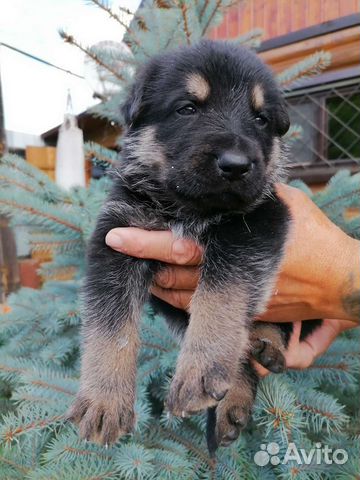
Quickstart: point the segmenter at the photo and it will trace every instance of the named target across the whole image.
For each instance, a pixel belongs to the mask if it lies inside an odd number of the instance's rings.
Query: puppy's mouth
[[[192,178],[191,181],[177,184],[172,190],[175,196],[182,205],[187,205],[193,210],[212,213],[219,213],[233,211],[244,213],[251,211],[259,202],[263,194],[264,188],[261,187],[262,181],[261,181],[247,189],[243,182],[229,182],[227,179],[214,182],[213,188]]]

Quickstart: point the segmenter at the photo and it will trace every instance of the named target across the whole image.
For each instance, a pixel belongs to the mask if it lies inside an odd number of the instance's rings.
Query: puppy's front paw
[[[242,429],[245,428],[250,418],[254,400],[253,396],[247,385],[236,385],[230,389],[224,398],[219,403],[216,409],[215,441],[214,443],[218,446],[227,446],[237,439]]]
[[[274,373],[283,373],[286,369],[286,361],[284,356],[282,352],[277,345],[273,345],[270,341],[262,339],[256,339],[252,344],[251,353],[255,360],[259,362],[263,366],[269,370]]]
[[[184,416],[204,410],[217,404],[225,395],[231,385],[231,377],[226,368],[219,363],[206,364],[202,359],[194,355],[189,355],[186,360],[180,361],[171,385],[167,401],[167,407],[172,414],[178,416]]]
[[[85,439],[106,445],[113,443],[118,440],[118,438],[131,432],[134,426],[135,418],[133,405],[128,402],[122,402],[116,393],[107,395],[91,392],[81,391],[78,395],[74,403],[71,407],[67,415],[67,419],[79,425],[80,436]]]

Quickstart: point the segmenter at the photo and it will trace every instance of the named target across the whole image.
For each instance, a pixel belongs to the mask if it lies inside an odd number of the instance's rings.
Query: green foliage
[[[299,81],[318,74],[328,66],[330,65],[331,61],[331,53],[324,51],[319,51],[307,57],[303,60],[294,65],[277,75],[277,79],[282,88],[286,89],[292,86],[296,83],[299,83]]]
[[[79,439],[76,429],[64,420],[64,414],[77,392],[79,381],[79,290],[84,270],[84,251],[98,211],[109,188],[108,177],[92,182],[87,189],[75,188],[68,192],[63,191],[40,172],[18,157],[10,155],[0,159],[0,212],[11,217],[13,223],[31,225],[31,245],[34,250],[51,252],[53,260],[41,268],[46,280],[41,290],[23,289],[9,297],[7,310],[0,319],[0,408],[4,415],[0,429],[0,478],[5,480],[30,479],[36,480],[135,479],[225,479],[289,479],[293,480],[357,478],[359,473],[358,440],[359,435],[356,399],[359,391],[359,334],[355,331],[347,332],[308,370],[269,376],[261,382],[251,424],[232,447],[219,450],[216,462],[208,456],[204,438],[205,420],[203,415],[187,419],[167,418],[163,406],[179,348],[162,321],[148,306],[144,309],[142,331],[142,348],[139,356],[138,395],[136,406],[137,425],[135,432],[108,449]],[[158,0],[144,3],[125,34],[133,55],[122,54],[120,59],[94,49],[90,53],[111,69],[117,60],[133,65],[139,64],[154,53],[200,38],[209,27],[220,20],[222,11],[231,2]],[[262,443],[278,442],[283,455],[290,441],[309,449],[317,440],[337,448],[346,446],[350,459],[344,466],[302,465],[297,464],[256,466],[254,456]],[[329,217],[351,235],[360,238],[359,217],[347,220],[343,211],[350,207],[360,207],[360,176],[344,171],[334,177],[325,191],[311,196]],[[121,123],[118,105],[126,92],[130,75],[114,73],[113,82],[119,84],[119,93],[97,108],[100,114]],[[107,168],[118,159],[115,153],[97,145],[87,144],[86,153],[94,162]],[[256,32],[234,40],[248,44],[258,37]],[[67,281],[56,280],[65,269],[73,276]],[[112,13],[105,2],[92,1],[107,12]],[[298,182],[297,186],[312,195],[306,186]],[[62,34],[69,42],[77,44],[68,34]],[[301,76],[304,69],[296,67],[296,75]],[[300,132],[294,128],[290,136],[296,137]],[[121,19],[113,12],[114,21],[121,23]],[[290,71],[285,78],[294,78]]]
[[[277,441],[284,453],[289,442],[296,440],[298,445],[309,445],[314,441],[324,441],[336,432],[342,434],[341,446],[347,439],[351,455],[351,442],[354,432],[350,423],[356,412],[356,402],[351,401],[358,391],[359,355],[357,331],[340,338],[317,362],[312,369],[268,377],[261,382],[252,423],[237,442],[229,449],[220,449],[217,464],[207,454],[204,435],[205,421],[203,416],[183,420],[165,417],[163,404],[179,348],[161,319],[146,307],[142,331],[142,348],[139,359],[137,414],[137,428],[133,434],[108,450],[80,440],[73,426],[63,422],[63,415],[77,391],[79,376],[79,313],[78,296],[84,260],[84,246],[108,187],[108,179],[93,182],[87,190],[76,189],[66,195],[55,188],[41,204],[41,211],[45,216],[51,211],[52,218],[48,220],[46,232],[38,233],[44,229],[43,216],[37,212],[37,195],[30,198],[28,190],[20,189],[11,197],[15,203],[13,210],[6,210],[16,221],[25,197],[32,210],[27,218],[34,230],[33,243],[35,249],[48,247],[53,253],[55,265],[72,265],[76,273],[71,281],[47,281],[41,290],[22,289],[7,300],[10,311],[2,316],[0,325],[1,353],[0,361],[1,393],[6,411],[0,430],[0,471],[3,478],[55,479],[128,478],[160,479],[251,478],[332,478],[333,470],[328,474],[318,471],[319,465],[302,467],[294,477],[289,466],[257,467],[252,459],[262,442]],[[348,172],[341,172],[330,181],[326,191],[313,195],[313,200],[350,233],[353,223],[344,220],[341,213],[345,207],[359,206],[360,174],[351,176]],[[13,188],[12,179],[15,170],[30,172],[28,185],[43,176],[19,158],[11,156],[1,159],[4,176],[10,179],[7,188]],[[59,234],[59,220],[64,218],[65,207],[69,218],[75,219],[80,231],[76,237],[71,224],[63,226]],[[338,475],[356,468],[356,456],[354,451],[350,461]]]

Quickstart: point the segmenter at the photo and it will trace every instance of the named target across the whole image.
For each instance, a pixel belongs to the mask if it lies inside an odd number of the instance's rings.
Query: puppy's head
[[[195,210],[206,212],[215,212],[233,210],[245,212],[254,207],[279,177],[282,161],[280,139],[289,128],[289,119],[280,93],[270,71],[256,55],[246,49],[224,42],[204,41],[192,47],[187,47],[153,58],[139,73],[130,96],[123,108],[123,114],[128,127],[125,155],[129,162],[141,166],[154,177],[160,188],[168,193],[173,201],[188,204]]]

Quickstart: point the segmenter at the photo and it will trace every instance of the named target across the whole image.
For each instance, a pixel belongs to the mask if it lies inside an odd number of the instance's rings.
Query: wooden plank
[[[290,16],[291,8],[291,4],[292,3],[287,0],[278,0],[278,4],[277,27],[277,32],[278,36],[286,34],[291,32],[291,14]]]
[[[265,24],[264,9],[264,5],[266,0],[256,0],[258,1],[254,1],[254,28],[258,28],[262,29],[264,33],[263,36],[263,41],[267,36],[268,32]]]
[[[333,57],[333,61],[331,65],[326,69],[326,72],[334,72],[344,68],[351,68],[349,67],[359,66],[359,45],[354,43],[354,44],[350,46],[348,45],[340,46],[333,49],[331,51]],[[304,59],[306,55],[301,55],[300,51],[298,56],[285,59],[281,62],[273,63],[266,61],[276,73],[281,72],[285,69],[290,67],[295,64],[295,63]]]
[[[223,39],[227,38],[226,35],[226,21],[224,21],[219,25],[218,30],[218,38]]]
[[[303,9],[302,0],[292,0],[291,3],[291,31],[295,31],[305,27],[302,21],[302,13]]]
[[[277,29],[277,23],[276,21],[278,9],[277,0],[269,0],[266,2],[267,12],[267,28],[268,36],[271,38],[279,35]]]
[[[358,0],[247,0],[241,2],[228,10],[221,25],[213,30],[209,36],[212,38],[227,38],[227,34],[231,37],[246,33],[254,28],[260,27],[265,31],[264,39],[273,38],[311,26],[315,25],[344,16],[359,13]],[[235,27],[234,21],[238,22]],[[237,34],[233,33],[237,30]]]
[[[351,14],[355,12],[359,12],[359,1],[357,0],[347,0],[345,1],[339,1],[339,16],[345,16]]]
[[[253,30],[254,28],[255,23],[254,22],[254,13],[256,0],[249,0],[249,4],[248,4],[250,23],[250,27],[249,31]]]
[[[324,17],[323,21],[326,21],[334,19],[339,18],[340,14],[339,4],[341,3],[345,3],[348,1],[346,0],[323,0],[324,4],[322,10]]]
[[[248,32],[252,29],[251,16],[251,12],[250,8],[251,6],[250,0],[246,0],[248,1],[242,3],[240,10],[240,21],[238,35],[240,35],[244,34]]]
[[[229,19],[228,32],[229,38],[234,38],[238,36],[238,10],[237,8],[233,8],[229,11],[228,18]]]
[[[56,162],[56,147],[48,147],[26,146],[26,160],[31,164],[36,167],[40,169],[54,169]]]
[[[279,48],[260,53],[261,58],[273,68],[276,72],[281,71],[304,57],[322,49],[328,51],[332,54],[332,62],[327,71],[330,71],[350,66],[357,66],[360,62],[360,27],[353,27],[345,30],[331,33]]]
[[[305,23],[306,27],[312,26],[323,22],[322,17],[322,1],[320,0],[307,0],[306,4]]]

